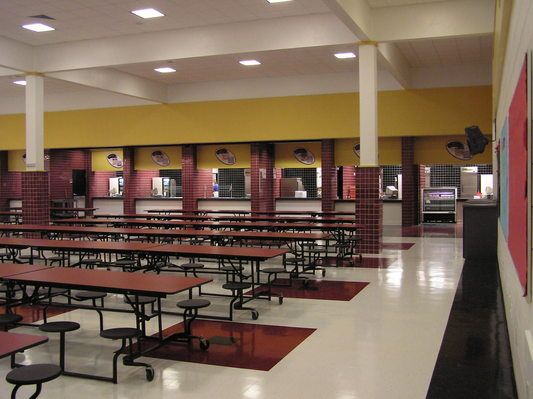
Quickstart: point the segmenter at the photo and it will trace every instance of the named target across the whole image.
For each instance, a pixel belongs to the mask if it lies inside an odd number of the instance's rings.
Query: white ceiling
[[[31,45],[39,45],[132,34],[238,22],[322,13],[329,13],[328,9],[321,0],[305,0],[271,4],[264,0],[91,0],[12,0],[8,1],[0,1],[0,35]],[[153,7],[166,14],[164,18],[143,19],[131,14],[132,9]],[[54,31],[37,34],[22,28],[21,25],[40,21],[57,29]],[[29,18],[29,16],[43,14],[56,19],[53,21]]]
[[[357,59],[338,59],[333,56],[338,52],[357,52],[355,46],[324,46],[320,47],[300,48],[287,50],[271,51],[244,54],[194,58],[175,60],[170,63],[148,63],[123,65],[115,69],[149,79],[155,80],[168,84],[203,82],[221,80],[221,81],[268,77],[281,77],[295,75],[350,72],[356,72]],[[157,73],[153,69],[162,66],[171,66],[178,72],[165,74]],[[238,61],[244,59],[256,59],[262,63],[258,66],[242,66]]]
[[[447,0],[367,0],[368,4],[373,8],[389,7],[394,6],[400,6],[416,4],[429,3],[434,2],[445,1]]]
[[[423,67],[460,65],[490,63],[492,56],[492,36],[486,36],[482,37],[463,37],[459,39],[454,38],[398,42],[397,45],[407,60],[410,66],[416,68]]]

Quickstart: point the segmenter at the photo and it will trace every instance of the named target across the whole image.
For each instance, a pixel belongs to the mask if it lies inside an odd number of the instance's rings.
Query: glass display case
[[[456,222],[456,210],[457,188],[453,187],[439,187],[437,188],[423,188],[421,191],[421,204],[422,220],[424,223],[435,222]]]

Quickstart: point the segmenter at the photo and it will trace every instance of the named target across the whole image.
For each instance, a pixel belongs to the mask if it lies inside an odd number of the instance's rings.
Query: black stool
[[[6,377],[6,381],[15,385],[15,386],[11,394],[11,399],[15,399],[17,391],[21,386],[30,385],[36,385],[36,391],[29,399],[33,399],[37,398],[41,392],[42,384],[55,379],[61,375],[62,371],[59,366],[51,364],[36,364],[32,365],[24,366],[15,369],[9,372]]]
[[[0,326],[3,330],[4,331],[8,331],[8,325],[12,325],[18,323],[22,321],[23,317],[17,314],[7,313],[5,314],[0,314]]]
[[[141,316],[136,318],[137,328],[141,328],[144,337],[146,334],[146,320],[150,320],[152,316],[146,315],[146,305],[149,304],[151,305],[151,309],[152,315],[154,312],[154,304],[156,300],[156,297],[143,296],[131,297],[127,295],[124,295],[124,302],[130,304],[136,312],[137,316]],[[141,309],[137,309],[138,306]]]
[[[185,272],[185,276],[188,276],[188,272],[192,272],[195,277],[198,277],[196,273],[198,269],[200,269],[204,268],[204,264],[198,263],[186,263],[178,266],[180,268]]]
[[[88,291],[81,291],[74,294],[74,299],[81,302],[91,300],[95,311],[99,314],[100,331],[104,330],[103,329],[103,315],[101,311],[96,304],[96,300],[100,298],[100,307],[104,309],[104,299],[108,294],[104,292]]]
[[[277,275],[281,273],[288,273],[288,272],[285,268],[281,267],[272,267],[270,268],[266,268],[259,270],[263,273],[267,274],[268,298],[270,301],[272,298],[272,287],[274,282],[277,278]],[[281,293],[278,297],[278,300],[279,304],[283,304],[283,297]],[[290,281],[289,284],[283,286],[291,286]],[[278,284],[277,286],[282,286]]]
[[[172,339],[179,341],[183,341],[189,343],[194,339],[198,339],[200,344],[200,348],[205,351],[209,348],[209,341],[203,337],[197,336],[192,335],[192,331],[191,326],[193,321],[197,318],[198,314],[198,309],[208,307],[211,303],[210,301],[203,299],[189,299],[187,300],[183,300],[177,303],[177,307],[184,309],[183,320],[184,318],[184,331],[181,333],[177,333],[173,335]]]
[[[86,258],[88,259],[84,259],[78,262],[78,265],[81,269],[81,267],[85,267],[87,269],[94,269],[95,267],[97,268],[101,266],[102,262],[100,259],[94,258]]]
[[[253,308],[243,306],[244,297],[243,296],[243,290],[251,288],[251,283],[238,282],[234,281],[232,282],[228,282],[222,285],[223,289],[231,290],[233,299],[230,303],[230,309],[229,314],[230,320],[233,320],[233,309],[238,310],[251,310],[252,320],[258,320],[259,314],[257,310]]]
[[[133,259],[119,259],[114,262],[111,263],[111,266],[118,267],[123,269],[123,271],[128,271],[132,272],[136,270],[137,268],[137,262]]]
[[[133,361],[136,354],[133,351],[133,339],[136,338],[137,340],[138,355],[141,350],[140,343],[138,339],[142,334],[141,330],[134,328],[113,328],[111,329],[107,329],[100,332],[100,336],[107,339],[116,340],[120,339],[122,342],[121,346],[118,350],[114,352],[113,361],[113,376],[111,381],[116,384],[117,382],[117,362],[118,358],[126,348],[126,340],[129,344],[128,353],[123,359],[123,364],[126,366],[145,367],[146,374],[146,378],[148,381],[152,381],[154,377],[154,370],[150,364]]]
[[[45,323],[39,326],[39,330],[49,333],[60,333],[60,367],[63,372],[65,371],[65,333],[68,332],[77,330],[80,328],[80,324],[75,322],[67,321],[56,321],[52,322]]]

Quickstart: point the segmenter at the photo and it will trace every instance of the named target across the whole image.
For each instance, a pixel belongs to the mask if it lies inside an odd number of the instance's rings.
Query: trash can
[[[467,260],[493,260],[497,258],[497,202],[490,200],[472,200],[464,203],[463,208],[463,257]]]

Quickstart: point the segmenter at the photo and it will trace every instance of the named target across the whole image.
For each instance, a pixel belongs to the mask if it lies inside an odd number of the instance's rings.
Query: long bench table
[[[321,216],[326,215],[349,216],[353,216],[356,212],[348,211],[326,211],[284,210],[262,211],[238,210],[213,209],[211,210],[206,209],[202,210],[185,210],[177,208],[156,208],[152,209],[147,209],[146,212],[151,213],[192,213],[201,215],[221,213],[222,214],[245,215],[253,214],[264,215],[300,215]]]

